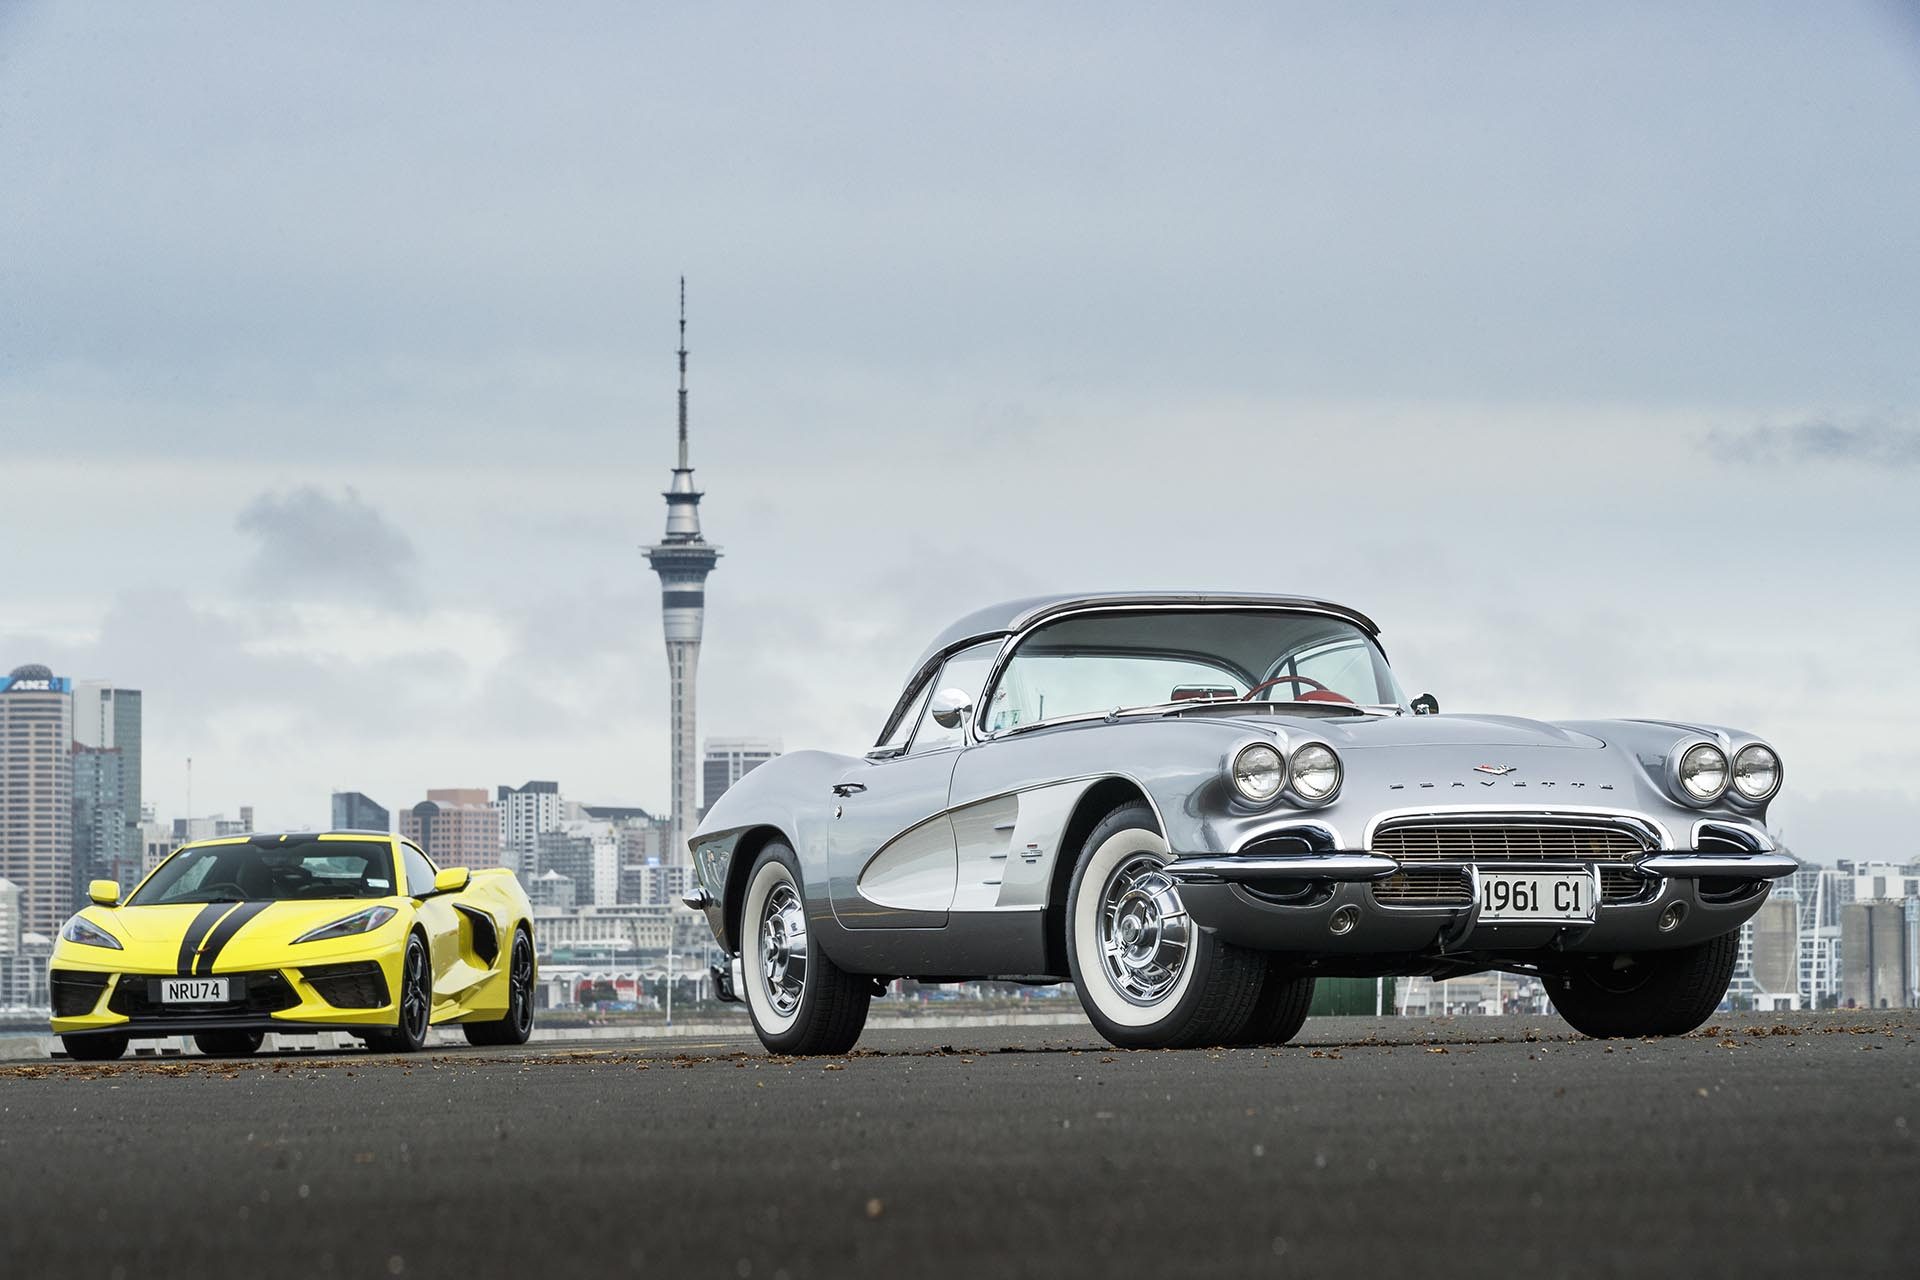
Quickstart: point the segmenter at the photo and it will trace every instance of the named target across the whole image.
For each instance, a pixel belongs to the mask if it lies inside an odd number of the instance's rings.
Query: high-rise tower
[[[661,580],[664,630],[670,679],[671,737],[671,863],[678,865],[688,861],[687,839],[693,827],[696,808],[696,680],[704,614],[704,582],[722,553],[703,539],[697,510],[702,494],[695,488],[689,460],[685,282],[680,280],[678,428],[678,455],[669,490],[664,494],[668,509],[663,541],[644,550],[650,564]]]

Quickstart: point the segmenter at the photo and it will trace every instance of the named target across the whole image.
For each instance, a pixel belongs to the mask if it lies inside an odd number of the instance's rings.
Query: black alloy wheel
[[[264,1041],[264,1032],[255,1030],[219,1030],[194,1034],[193,1040],[200,1053],[210,1057],[234,1058],[251,1056],[260,1049]]]
[[[96,1033],[90,1034],[62,1036],[62,1046],[69,1058],[75,1061],[108,1061],[120,1058],[129,1046],[131,1037],[124,1033]]]
[[[366,1038],[369,1048],[382,1052],[401,1053],[417,1052],[425,1046],[429,1029],[432,1000],[431,973],[426,945],[419,935],[410,935],[404,960],[397,1027],[390,1031],[384,1030],[368,1033]]]
[[[530,1037],[534,1018],[534,993],[535,959],[532,941],[525,929],[516,930],[508,966],[509,1006],[506,1016],[498,1020],[462,1024],[469,1044],[479,1046],[524,1045]]]

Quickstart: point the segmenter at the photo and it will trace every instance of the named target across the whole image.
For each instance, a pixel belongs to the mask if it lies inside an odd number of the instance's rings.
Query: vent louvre
[[[1483,862],[1522,861],[1628,862],[1646,851],[1642,842],[1631,832],[1609,827],[1541,824],[1463,823],[1406,823],[1377,831],[1371,851],[1404,862]]]

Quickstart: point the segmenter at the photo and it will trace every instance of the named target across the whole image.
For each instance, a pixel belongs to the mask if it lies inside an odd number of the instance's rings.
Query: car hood
[[[237,909],[246,908],[242,929],[247,937],[289,942],[301,934],[385,901],[361,898],[241,903],[192,903],[124,906],[117,908],[90,908],[86,914],[125,942],[180,946],[190,929],[205,930]]]
[[[1607,745],[1601,738],[1543,721],[1504,716],[1449,714],[1430,716],[1371,716],[1360,718],[1301,716],[1262,716],[1228,717],[1253,729],[1284,728],[1291,735],[1321,738],[1342,752],[1372,748],[1435,747],[1542,748],[1597,749]]]

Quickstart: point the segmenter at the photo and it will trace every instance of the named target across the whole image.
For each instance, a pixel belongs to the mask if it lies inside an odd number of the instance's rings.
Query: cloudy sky
[[[665,671],[656,585],[637,548],[658,536],[672,446],[675,279],[689,277],[695,462],[721,564],[710,584],[701,730],[847,749],[869,741],[908,661],[949,617],[995,599],[1057,588],[1183,585],[1317,592],[1372,612],[1406,684],[1454,710],[1702,718],[1771,735],[1789,767],[1775,817],[1797,850],[1822,857],[1918,851],[1920,737],[1920,22],[1903,6],[844,5],[831,7],[475,6],[0,5],[0,669],[31,660],[146,691],[148,795],[178,815],[192,756],[196,813],[256,804],[261,826],[321,823],[331,788],[362,789],[394,808],[433,788],[554,778],[580,800],[666,805]]]

